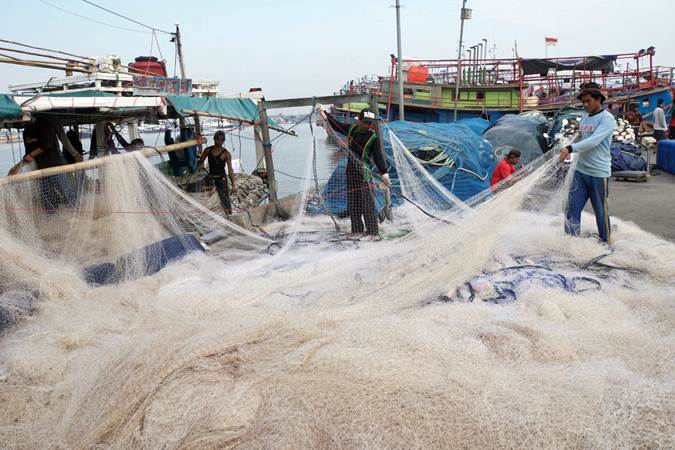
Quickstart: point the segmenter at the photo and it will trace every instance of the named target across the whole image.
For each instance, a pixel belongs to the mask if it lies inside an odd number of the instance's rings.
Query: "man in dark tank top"
[[[222,206],[228,215],[232,214],[232,208],[226,176],[229,176],[232,186],[232,191],[234,194],[237,190],[235,176],[232,164],[231,154],[223,145],[225,141],[225,134],[222,130],[218,130],[214,135],[214,145],[206,148],[202,153],[198,163],[202,169],[204,162],[208,157],[209,173],[209,177],[214,181],[214,185],[219,197]]]

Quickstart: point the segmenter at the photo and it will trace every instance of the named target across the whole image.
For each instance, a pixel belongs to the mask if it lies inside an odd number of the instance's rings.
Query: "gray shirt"
[[[667,130],[667,126],[665,118],[665,113],[662,107],[658,107],[653,110],[654,120],[654,130],[660,130],[664,131]]]

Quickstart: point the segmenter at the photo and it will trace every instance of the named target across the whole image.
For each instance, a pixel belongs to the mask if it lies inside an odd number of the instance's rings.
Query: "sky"
[[[330,95],[351,79],[373,74],[386,75],[389,71],[389,55],[396,52],[395,0],[246,0],[202,0],[193,2],[172,0],[91,0],[98,4],[156,28],[171,31],[178,21],[182,32],[187,75],[192,79],[219,79],[221,94],[243,92],[252,87],[262,87],[268,99]],[[558,37],[558,46],[549,48],[549,56],[568,56],[632,52],[652,45],[656,47],[656,64],[675,65],[672,22],[675,12],[675,0],[650,0],[639,3],[623,0],[521,0],[467,0],[467,8],[473,9],[473,18],[465,23],[464,41],[471,45],[485,38],[496,47],[497,57],[512,57],[515,40],[522,57],[544,57],[544,36]],[[3,18],[0,38],[90,56],[120,55],[125,63],[150,52],[152,35],[114,28],[69,14],[46,3],[113,26],[148,31],[140,26],[89,5],[81,0],[2,0]],[[456,58],[461,0],[401,0],[403,57]],[[6,92],[9,84],[43,81],[62,72],[1,64],[0,69],[0,92]],[[158,34],[160,48],[172,74],[174,65],[174,48],[165,34]],[[153,45],[153,55],[158,56],[157,46]]]

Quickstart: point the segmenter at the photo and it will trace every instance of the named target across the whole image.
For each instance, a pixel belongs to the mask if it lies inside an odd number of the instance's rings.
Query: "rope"
[[[158,31],[170,35],[174,33],[163,30],[152,27],[136,20],[123,15],[103,7],[92,2],[88,0],[81,0],[88,4],[112,14],[139,25],[154,31]]]
[[[152,36],[153,36],[155,41],[157,45],[158,51],[162,62],[164,59],[159,42],[157,38],[157,36],[154,30],[152,32]]]
[[[65,9],[44,0],[38,0],[42,3],[52,7],[66,13],[89,21],[102,25],[121,30],[133,32],[138,33],[149,33],[145,31],[117,26],[88,17]]]

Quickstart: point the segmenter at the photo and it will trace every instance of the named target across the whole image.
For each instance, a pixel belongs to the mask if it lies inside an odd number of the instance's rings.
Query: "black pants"
[[[352,233],[364,233],[364,221],[366,234],[379,236],[379,230],[378,221],[375,209],[374,194],[371,187],[366,183],[360,186],[349,188],[347,199],[347,207],[351,223],[351,229]]]
[[[378,220],[376,212],[373,189],[364,179],[364,170],[358,166],[359,162],[350,160],[347,165],[345,173],[347,180],[347,208],[351,223],[351,233],[364,233],[364,223],[366,234],[378,236],[379,232]]]
[[[212,177],[212,178],[218,195],[222,206],[227,214],[232,214],[232,208],[231,201],[229,195],[229,190],[227,180],[225,177],[216,177]]]

